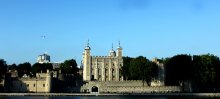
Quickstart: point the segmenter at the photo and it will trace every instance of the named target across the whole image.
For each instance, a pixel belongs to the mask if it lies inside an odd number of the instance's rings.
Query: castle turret
[[[157,84],[153,86],[164,86],[165,84],[165,80],[164,82],[165,78],[165,69],[164,64],[160,62],[157,58],[153,58],[152,62],[154,62],[158,67],[158,77],[156,77],[157,83]]]
[[[52,77],[53,73],[48,70],[47,71],[46,78],[45,91],[45,92],[50,93],[52,89],[52,79],[53,75]]]
[[[120,80],[123,81],[123,77],[119,72],[121,67],[122,69],[123,65],[123,61],[122,48],[120,44],[120,40],[118,43],[119,43],[117,50],[117,58],[119,59],[118,62],[118,66],[116,70],[117,71],[116,74],[117,72],[117,76],[116,80]]]
[[[83,80],[86,81],[90,81],[91,79],[91,60],[90,51],[91,49],[89,45],[89,40],[87,44],[85,47],[83,54]]]
[[[120,44],[120,40],[119,42],[119,45],[117,49],[117,57],[122,58],[122,48]]]
[[[109,53],[109,56],[114,57],[116,56],[116,53],[113,48],[113,44],[112,43],[112,48]]]

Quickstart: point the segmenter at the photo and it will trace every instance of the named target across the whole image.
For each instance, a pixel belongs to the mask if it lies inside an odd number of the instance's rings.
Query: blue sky
[[[0,57],[6,60],[8,64],[28,62],[35,63],[37,56],[45,52],[46,52],[50,55],[53,62],[57,62],[73,58],[80,64],[84,47],[89,38],[92,55],[107,55],[113,42],[115,49],[118,45],[119,39],[123,48],[124,56],[128,56],[135,57],[141,55],[145,56],[150,59],[154,57],[162,58],[165,57],[170,57],[177,54],[204,54],[209,53],[220,56],[220,47],[218,43],[220,42],[220,0],[0,0],[0,42],[2,46],[0,48]],[[40,37],[42,36],[47,36],[44,38]]]

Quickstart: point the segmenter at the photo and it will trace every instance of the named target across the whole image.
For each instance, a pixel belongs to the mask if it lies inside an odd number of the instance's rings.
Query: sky
[[[136,57],[142,55],[151,60],[153,57],[162,58],[171,57],[178,54],[184,54],[197,55],[210,53],[220,57],[220,47],[218,43],[220,42],[220,0],[0,0],[0,58],[6,60],[8,64],[28,62],[35,63],[38,55],[45,53],[48,53],[51,57],[51,62],[61,62],[68,59],[76,59],[79,66],[82,59],[82,53],[86,44],[88,39],[91,47],[91,54],[95,56],[107,56],[113,44],[115,51],[118,45],[118,41],[120,41],[123,48],[123,55],[125,56]]]

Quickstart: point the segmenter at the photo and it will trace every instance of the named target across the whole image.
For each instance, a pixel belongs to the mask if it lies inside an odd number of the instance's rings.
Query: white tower
[[[90,52],[91,48],[89,46],[89,40],[87,44],[85,47],[83,54],[83,80],[86,81],[90,81],[91,79],[91,59]]]

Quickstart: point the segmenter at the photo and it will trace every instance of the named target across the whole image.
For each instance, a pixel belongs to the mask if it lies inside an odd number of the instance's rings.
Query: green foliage
[[[193,88],[200,92],[208,92],[208,89],[213,88],[220,87],[220,61],[218,57],[210,54],[207,54],[203,55],[196,55],[192,56],[188,55],[178,55],[174,56],[171,58],[167,58],[164,62],[166,66],[166,81],[165,79],[166,85],[180,85],[180,83],[185,81],[189,81],[193,82]]]
[[[60,68],[62,72],[62,73],[67,74],[77,74],[78,69],[76,61],[73,59],[69,59],[71,60],[66,60],[65,62],[60,64]]]
[[[0,60],[0,83],[1,81],[3,77],[2,77],[6,72],[7,68],[7,64],[5,64],[4,60]]]
[[[140,80],[145,81],[149,83],[151,80],[152,79],[157,76],[158,69],[155,63],[152,62],[147,59],[145,58],[147,57],[140,56],[136,58],[124,57],[123,56],[124,66],[122,67],[123,75],[124,75],[126,80]]]
[[[203,86],[210,87],[219,86],[220,70],[218,69],[220,69],[219,65],[220,67],[220,62],[218,57],[213,55],[207,54],[205,55],[199,55],[201,56],[195,55],[193,57],[193,62],[194,72],[194,76],[193,74],[196,83],[198,87],[199,86]]]
[[[9,65],[8,68],[10,70],[17,70],[17,65],[15,64],[11,64],[13,65]]]
[[[192,59],[190,55],[176,55],[171,58],[167,58],[166,62],[165,60],[166,70],[166,85],[181,85],[179,84],[186,80],[193,79],[191,78],[192,76]]]
[[[36,63],[32,66],[31,70],[35,77],[36,75],[34,74],[38,73],[42,73],[40,72],[45,73],[46,73],[47,70],[52,70],[53,68],[52,64],[51,63],[47,63],[39,64],[41,63]]]
[[[24,63],[20,64],[19,64],[17,68],[19,78],[20,77],[21,77],[25,74],[29,76],[31,73],[31,64],[27,62]]]
[[[129,70],[130,62],[132,59],[131,57],[123,57],[123,60],[122,73],[125,80],[129,80],[128,79],[130,76]]]

